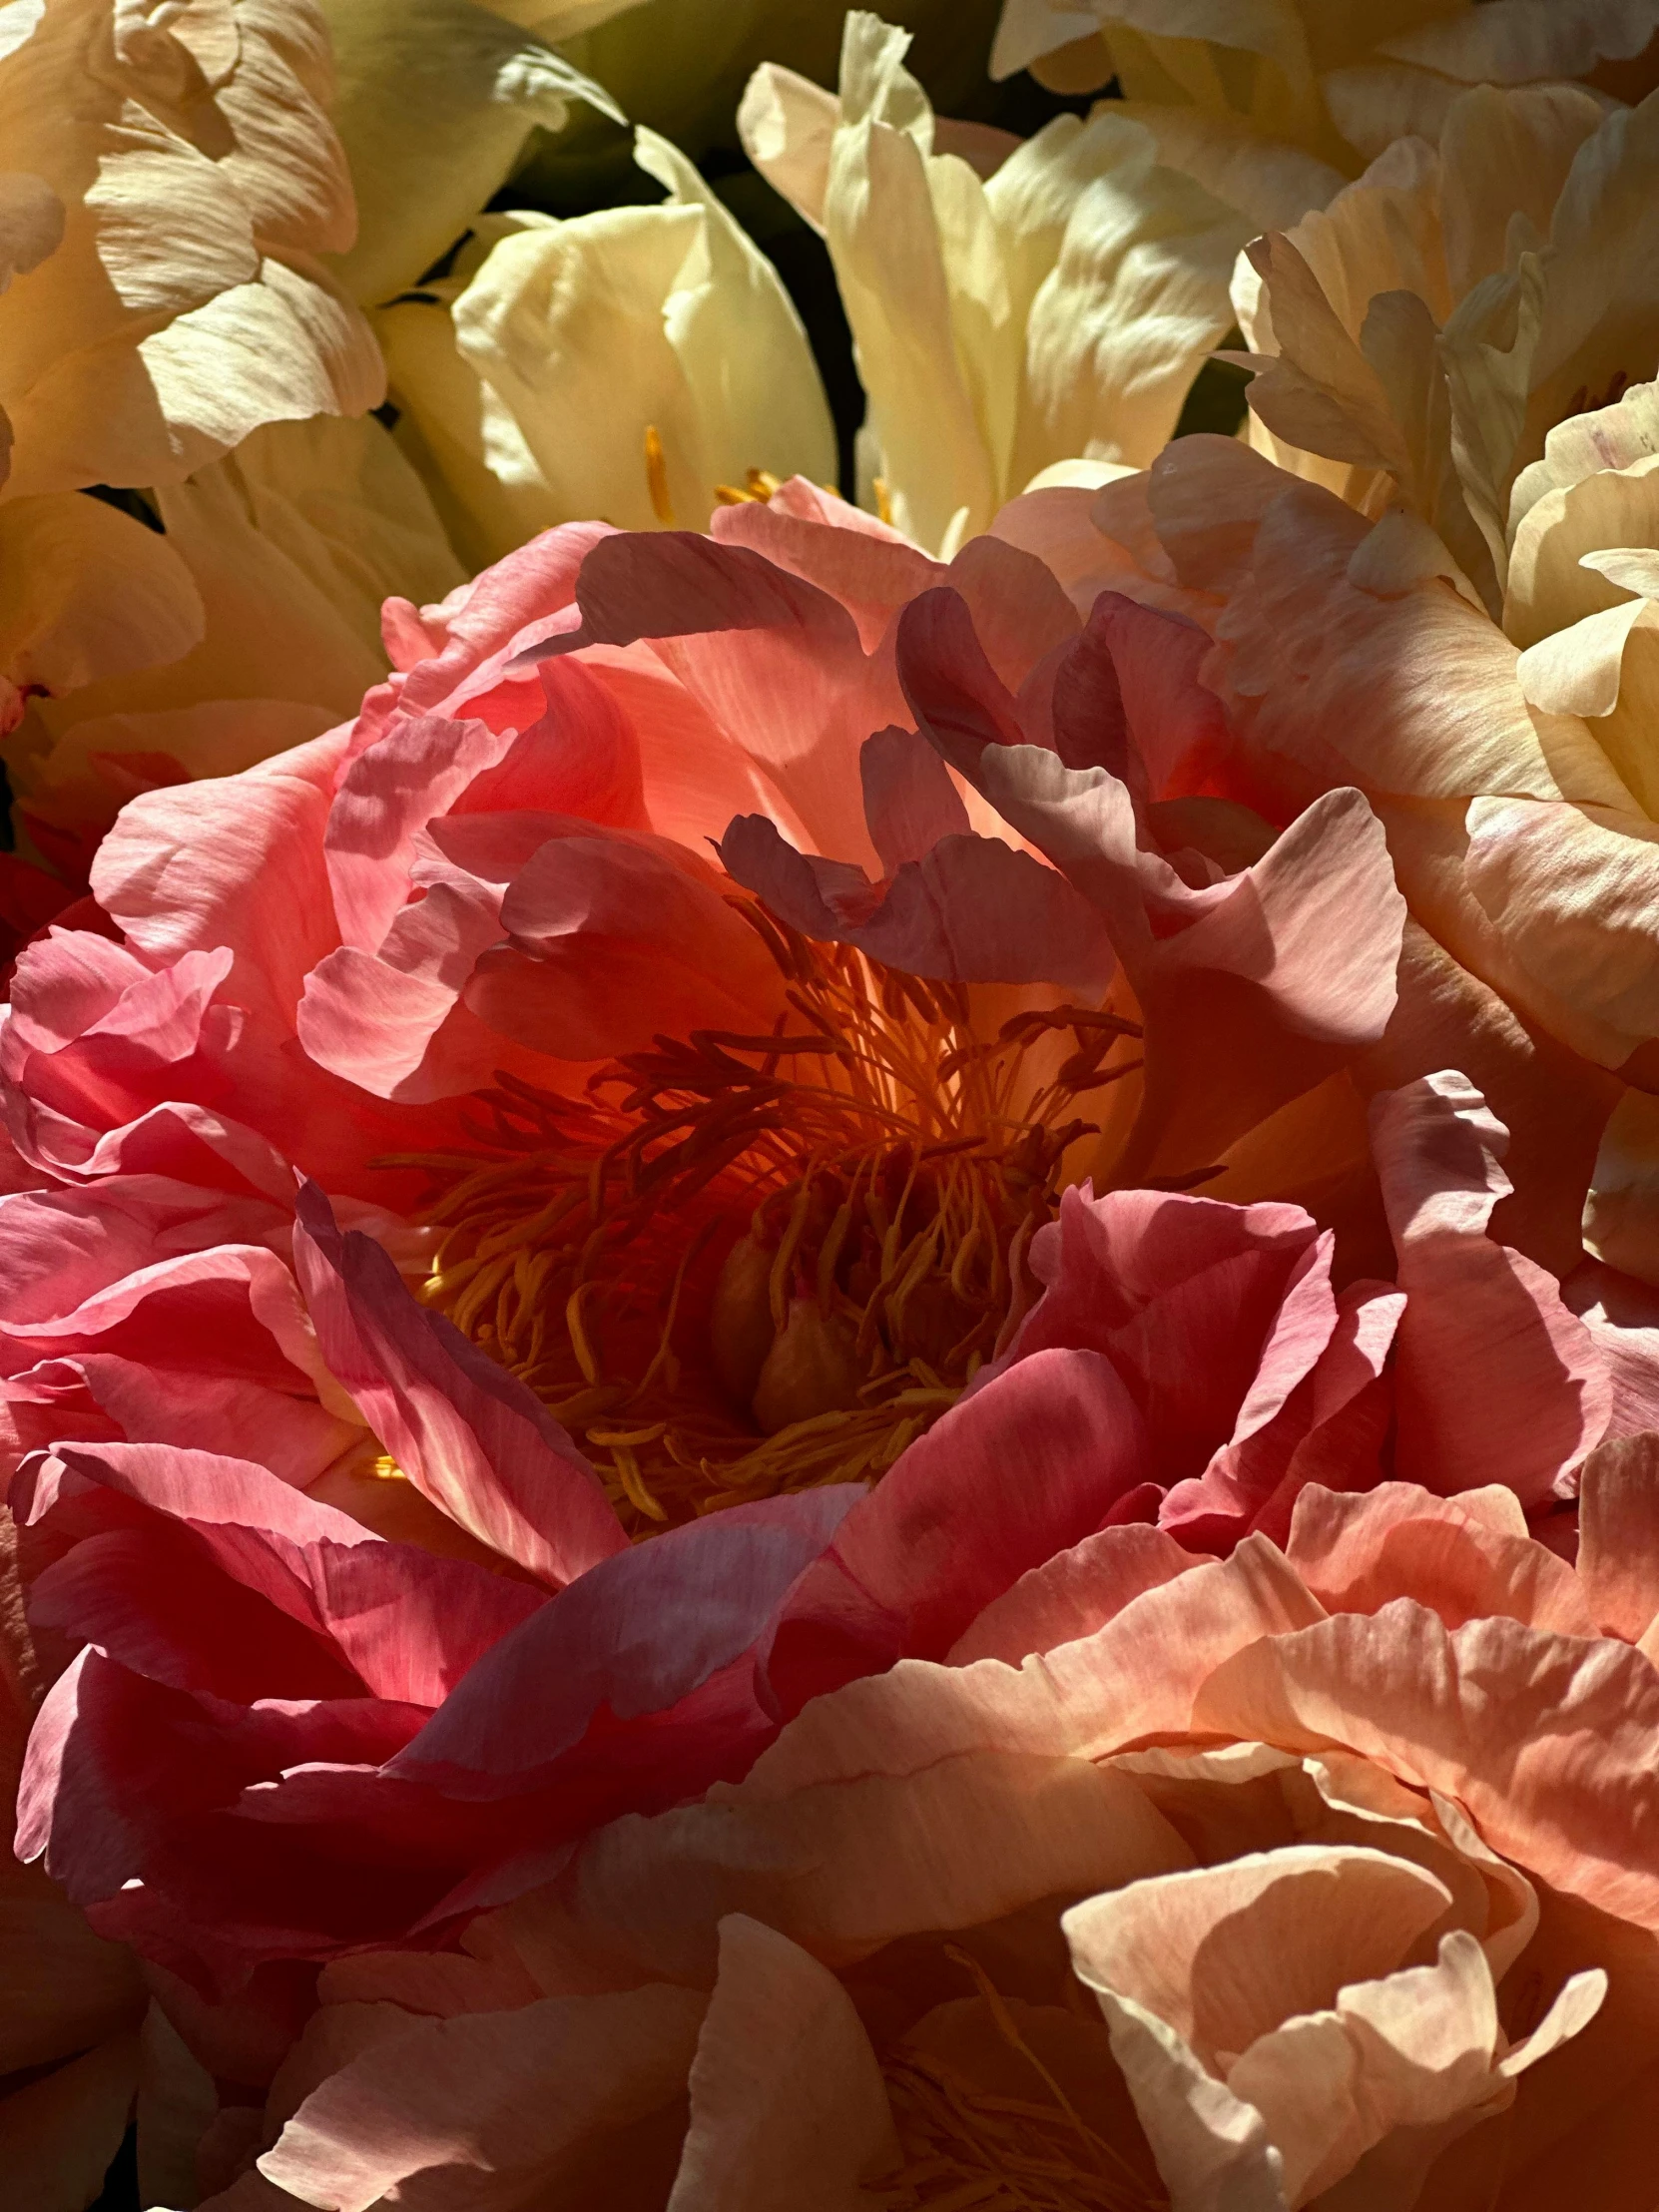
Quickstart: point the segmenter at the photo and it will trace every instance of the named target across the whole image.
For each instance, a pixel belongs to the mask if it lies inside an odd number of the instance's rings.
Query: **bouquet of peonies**
[[[1657,2212],[1659,2091],[1659,0],[909,0],[898,20],[788,0],[0,0],[0,2212]]]

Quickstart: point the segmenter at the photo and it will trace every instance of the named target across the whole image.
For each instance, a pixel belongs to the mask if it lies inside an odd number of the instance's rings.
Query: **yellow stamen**
[[[894,526],[887,479],[876,475],[871,482],[878,518],[889,527]]]
[[[1024,1259],[1034,1232],[1053,1217],[1069,1151],[1095,1130],[1070,1114],[1073,1101],[1136,1063],[1103,1064],[1135,1025],[1092,1009],[1065,1007],[1019,1015],[986,1040],[976,1033],[965,988],[887,970],[844,947],[810,943],[735,895],[780,968],[791,1013],[763,1036],[701,1030],[610,1063],[573,1099],[506,1077],[478,1103],[493,1120],[470,1153],[407,1160],[432,1178],[429,1218],[442,1232],[424,1296],[539,1394],[590,1455],[634,1533],[786,1489],[877,1477],[948,1405],[1008,1337],[1036,1291]]]
[[[676,518],[670,495],[664,445],[656,425],[646,426],[644,437],[644,452],[647,487],[653,511],[660,523],[666,528],[676,528]]]
[[[716,500],[723,505],[767,502],[780,489],[783,480],[771,472],[752,466],[746,472],[746,479],[743,488],[723,483],[715,486]]]

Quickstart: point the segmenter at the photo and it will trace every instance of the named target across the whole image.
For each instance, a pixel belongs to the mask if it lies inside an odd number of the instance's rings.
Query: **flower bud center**
[[[1076,1100],[1139,1063],[1109,1058],[1135,1027],[1113,1015],[1070,1006],[1024,1010],[979,1034],[968,990],[885,970],[844,948],[808,943],[743,902],[785,972],[792,1017],[766,1037],[696,1031],[604,1067],[575,1099],[506,1079],[484,1098],[495,1128],[469,1156],[421,1158],[434,1186],[427,1217],[443,1232],[425,1297],[540,1395],[592,1459],[636,1533],[779,1489],[877,1477],[1000,1350],[1036,1291],[1024,1255],[1095,1128],[1070,1112]]]

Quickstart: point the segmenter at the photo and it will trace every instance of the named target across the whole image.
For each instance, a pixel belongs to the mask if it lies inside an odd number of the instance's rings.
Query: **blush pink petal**
[[[331,1374],[354,1395],[376,1434],[420,1493],[484,1543],[557,1589],[626,1546],[626,1537],[592,1469],[533,1395],[442,1317],[416,1305],[383,1248],[358,1231],[341,1235],[322,1193],[307,1185],[299,1197],[294,1260]]]
[[[1406,1304],[1399,1326],[1395,1389],[1400,1475],[1444,1494],[1503,1481],[1529,1509],[1543,1508],[1606,1429],[1611,1410],[1610,1381],[1586,1327],[1564,1307],[1556,1283],[1534,1264],[1486,1235],[1493,1208],[1510,1188],[1498,1162],[1506,1136],[1465,1077],[1445,1072],[1380,1097],[1373,1106],[1374,1145]]]
[[[179,961],[182,955],[226,948],[242,1002],[279,1021],[290,1021],[306,971],[338,940],[321,839],[345,733],[336,731],[265,763],[233,780],[205,780],[144,794],[129,804],[100,847],[93,869],[93,894],[134,944],[157,961]]]
[[[787,1712],[854,1675],[882,1670],[903,1656],[938,1658],[1012,1579],[1093,1532],[1138,1474],[1148,1453],[1145,1424],[1119,1376],[1097,1352],[1048,1349],[1021,1360],[947,1413],[908,1449],[875,1490],[852,1509],[824,1554],[806,1573],[786,1604],[771,1655],[770,1676]]]
[[[539,1609],[518,1634],[507,1637],[397,1759],[392,1772],[469,1800],[492,1801],[553,1782],[564,1763],[605,1801],[631,1795],[654,1767],[649,1792],[677,1795],[692,1787],[679,1762],[706,1767],[705,1782],[772,1732],[768,1707],[758,1696],[757,1653],[788,1590],[825,1547],[863,1492],[841,1485],[735,1507],[717,1518],[687,1524],[602,1561]],[[683,1746],[674,1741],[676,1712],[702,1691],[714,1724],[700,1738],[693,1710],[682,1717]]]
[[[917,725],[1015,830],[1044,853],[1099,910],[1145,1012],[1148,1040],[1142,1131],[1118,1166],[1125,1177],[1208,1164],[1238,1135],[1381,1036],[1395,1000],[1393,977],[1404,916],[1380,824],[1358,793],[1330,793],[1314,803],[1259,860],[1234,876],[1194,855],[1202,874],[1195,888],[1140,833],[1132,788],[1107,767],[1069,768],[1062,753],[1027,743],[1020,707],[992,671],[964,602],[953,592],[933,589],[909,604],[897,625],[897,668]],[[1141,776],[1155,740],[1132,729],[1110,642],[1110,610],[1096,616],[1053,683],[1067,697],[1069,727],[1132,734]],[[1125,651],[1144,730],[1167,737],[1170,685],[1153,681],[1141,655]],[[1133,610],[1135,621],[1168,620]]]

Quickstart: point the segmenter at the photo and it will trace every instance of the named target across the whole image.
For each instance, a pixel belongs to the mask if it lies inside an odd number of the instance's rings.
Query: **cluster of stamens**
[[[886,2053],[881,2068],[901,2150],[896,2165],[866,2181],[865,2192],[880,2212],[1167,2212],[1169,2199],[1150,2174],[1143,2141],[1138,2161],[1089,2125],[1061,2082],[1022,2032],[1012,2008],[974,1958],[946,1943],[945,1954],[970,1974],[1009,2059],[1007,2084],[993,2087],[934,2053],[904,2042]],[[1093,2010],[1084,1999],[1077,2007],[1084,2018]],[[1082,1989],[1073,1982],[1069,1995],[1082,2000]]]
[[[1113,1014],[1070,1006],[1016,1014],[986,1042],[974,1036],[966,990],[880,967],[848,948],[808,942],[737,900],[783,970],[790,1014],[765,1036],[699,1030],[610,1063],[573,1099],[504,1076],[479,1102],[489,1117],[467,1155],[420,1158],[434,1186],[427,1217],[442,1233],[424,1296],[540,1395],[588,1453],[635,1533],[780,1490],[879,1476],[1005,1343],[1035,1291],[1025,1260],[1032,1234],[1055,1214],[1067,1152],[1095,1132],[1071,1106],[1139,1063],[1112,1054],[1136,1026]]]

